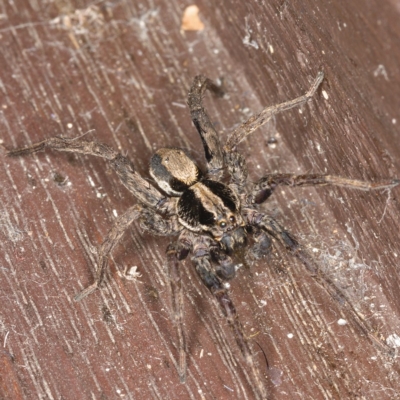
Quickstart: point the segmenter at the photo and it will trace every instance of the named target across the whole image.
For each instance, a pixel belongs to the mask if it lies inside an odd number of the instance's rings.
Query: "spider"
[[[304,104],[313,97],[325,75],[319,72],[312,85],[304,95],[283,103],[265,108],[240,125],[229,137],[225,145],[221,146],[218,136],[202,103],[203,95],[207,89],[220,94],[221,88],[201,74],[195,78],[188,94],[188,103],[192,120],[201,138],[207,164],[206,172],[201,171],[188,151],[177,148],[161,148],[152,157],[150,163],[150,174],[160,189],[153,186],[136,172],[134,166],[127,158],[105,144],[74,138],[53,137],[24,148],[9,151],[8,156],[19,156],[33,153],[49,148],[54,150],[92,155],[106,159],[129,191],[139,200],[118,218],[97,250],[98,266],[94,282],[74,298],[80,301],[99,287],[104,279],[110,253],[134,220],[139,220],[142,228],[153,234],[175,237],[166,250],[171,286],[173,315],[178,337],[179,361],[177,367],[181,382],[185,381],[187,372],[186,359],[186,344],[183,326],[183,303],[181,277],[179,265],[189,254],[199,277],[215,298],[232,329],[235,339],[250,370],[260,398],[267,398],[266,389],[252,356],[252,352],[244,333],[226,283],[234,277],[240,265],[236,260],[247,253],[259,258],[270,252],[273,238],[300,260],[315,279],[355,317],[356,324],[368,335],[368,325],[352,306],[350,302],[328,278],[322,278],[318,267],[294,237],[269,215],[260,211],[260,205],[267,200],[278,186],[334,185],[363,190],[388,189],[400,184],[398,179],[372,183],[329,175],[313,174],[301,175],[281,174],[269,174],[254,183],[248,182],[245,160],[237,151],[237,146],[250,134],[279,112]],[[248,237],[252,237],[251,245]]]

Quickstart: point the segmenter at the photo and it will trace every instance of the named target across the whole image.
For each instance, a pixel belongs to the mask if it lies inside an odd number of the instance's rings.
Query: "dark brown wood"
[[[261,108],[303,94],[320,68],[327,76],[316,98],[304,107],[284,113],[240,144],[254,180],[267,172],[330,173],[361,179],[400,177],[400,83],[398,6],[396,2],[330,1],[198,1],[204,31],[180,31],[185,4],[172,0],[100,2],[29,2],[18,0],[1,4],[0,35],[1,140],[4,148],[16,147],[55,135],[75,136],[84,134],[126,152],[145,177],[152,152],[163,145],[190,148],[197,159],[202,160],[201,142],[191,122],[186,102],[187,91],[194,76],[201,73],[213,79],[223,77],[229,98],[215,99],[208,95],[205,102],[223,141],[240,122]],[[167,239],[148,236],[135,223],[114,253],[107,285],[77,305],[72,297],[93,280],[94,263],[91,247],[98,245],[118,215],[135,202],[103,160],[52,152],[19,159],[8,159],[1,150],[0,271],[1,398],[98,399],[251,399],[255,397],[244,363],[229,328],[206,289],[202,287],[188,260],[183,264],[185,293],[185,324],[188,341],[188,380],[181,385],[177,370],[177,336],[171,320],[171,299],[165,266]],[[399,361],[379,352],[356,330],[338,324],[338,320],[349,318],[313,281],[297,261],[275,251],[271,257],[241,270],[231,286],[232,296],[273,399],[400,399]],[[376,328],[381,340],[400,333],[399,258],[399,189],[388,192],[356,192],[343,189],[281,189],[267,206],[309,249]],[[125,280],[117,272],[136,265],[141,277],[134,281]],[[270,368],[267,372],[263,354],[255,342],[265,351]],[[267,144],[272,137],[278,140],[274,147]]]

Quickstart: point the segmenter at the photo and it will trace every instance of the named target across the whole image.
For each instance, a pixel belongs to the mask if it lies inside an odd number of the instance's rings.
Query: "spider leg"
[[[187,257],[191,247],[185,241],[185,230],[177,242],[177,243],[169,245],[167,249],[167,257],[171,288],[172,298],[172,306],[175,324],[177,332],[179,344],[179,372],[180,380],[183,384],[186,379],[187,368],[186,355],[187,351],[186,346],[186,341],[183,324],[183,298],[181,276],[179,265],[179,261]]]
[[[77,295],[75,296],[74,300],[78,302],[96,290],[100,286],[104,279],[106,270],[108,265],[108,256],[132,222],[139,217],[144,207],[137,205],[130,208],[115,221],[114,225],[107,234],[102,244],[97,251],[97,256],[98,268],[96,272],[96,277],[94,283],[89,286]]]
[[[236,341],[246,362],[251,369],[253,378],[256,385],[258,394],[261,399],[267,399],[267,394],[258,369],[253,359],[252,353],[246,338],[244,335],[242,325],[239,320],[235,307],[229,295],[227,288],[225,288],[221,280],[217,275],[212,266],[210,260],[210,238],[206,236],[197,236],[193,243],[193,252],[192,261],[194,264],[197,272],[202,281],[216,299],[232,330]]]
[[[303,104],[312,98],[323,79],[324,75],[322,71],[320,71],[314,81],[307,93],[301,96],[283,103],[265,108],[259,113],[250,117],[247,121],[242,124],[230,135],[224,148],[224,152],[228,153],[237,147],[238,144],[244,140],[247,136],[267,122],[275,115],[281,112]]]
[[[149,231],[154,234],[165,236],[176,234],[182,229],[177,220],[176,215],[169,218],[164,218],[154,212],[155,211],[139,205],[136,205],[130,208],[115,221],[114,225],[107,234],[101,246],[97,249],[98,263],[98,269],[96,272],[96,278],[93,284],[89,286],[75,297],[75,301],[79,301],[90,294],[98,288],[103,281],[108,264],[108,256],[133,221],[139,219],[142,228]]]
[[[229,186],[233,188],[239,195],[244,195],[246,192],[246,185],[248,174],[247,166],[244,158],[241,154],[236,151],[232,151],[228,153],[224,153],[224,157],[228,170],[231,179]]]
[[[153,209],[143,208],[140,217],[140,224],[141,228],[149,232],[154,235],[163,236],[169,236],[177,234],[183,229],[183,226],[179,223],[177,215],[172,215],[166,218],[156,213]]]
[[[16,149],[9,151],[7,156],[21,156],[38,152],[48,148],[59,151],[86,154],[100,157],[109,161],[112,168],[114,169],[124,185],[140,202],[152,208],[156,208],[160,211],[168,211],[168,203],[160,192],[152,186],[136,172],[132,163],[125,157],[107,145],[93,141],[79,140],[79,138],[72,138],[52,137],[24,148]]]
[[[224,251],[221,248],[215,241],[214,243],[210,245],[210,254],[213,260],[216,264],[215,270],[217,275],[223,280],[226,281],[233,279],[236,275],[236,271],[240,268],[240,264],[234,262],[230,256]]]
[[[204,94],[207,89],[221,95],[222,93],[221,88],[204,76],[200,75],[195,77],[188,95],[188,103],[192,120],[201,138],[204,148],[207,165],[208,173],[217,178],[222,174],[223,164],[223,157],[219,140],[217,133],[211,122],[209,117],[202,104],[202,99]]]
[[[252,229],[253,233],[252,236],[255,242],[255,243],[250,250],[250,254],[254,259],[259,260],[264,256],[269,254],[271,250],[272,243],[270,237],[264,230],[260,229],[253,225]]]
[[[341,306],[352,318],[353,326],[357,328],[374,344],[381,350],[390,354],[393,350],[373,334],[373,329],[366,319],[354,308],[351,301],[335,284],[331,279],[323,274],[317,264],[304,248],[300,245],[298,241],[276,221],[271,217],[265,214],[257,212],[253,209],[245,209],[244,214],[249,224],[253,225],[266,231],[297,258],[298,258],[309,272],[318,285],[325,289],[334,300],[338,301]]]
[[[390,179],[383,181],[374,182],[357,180],[331,175],[311,174],[303,175],[281,174],[269,174],[262,178],[254,185],[250,199],[250,203],[256,204],[260,204],[269,198],[278,186],[288,186],[292,187],[307,186],[324,186],[328,185],[344,187],[352,189],[367,191],[372,190],[389,189],[395,187],[400,183],[400,179]]]

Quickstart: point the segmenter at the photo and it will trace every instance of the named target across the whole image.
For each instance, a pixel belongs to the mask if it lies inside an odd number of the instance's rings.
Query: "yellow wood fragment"
[[[204,29],[204,25],[200,18],[198,14],[199,12],[199,8],[195,5],[189,5],[184,11],[182,19],[181,30],[186,31],[199,31]]]

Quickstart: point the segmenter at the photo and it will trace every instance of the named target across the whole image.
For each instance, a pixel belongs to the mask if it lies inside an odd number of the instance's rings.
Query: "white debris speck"
[[[242,269],[243,265],[241,262],[239,265],[238,263],[235,267],[235,272],[237,272],[241,267]]]
[[[400,336],[399,336],[396,334],[390,334],[386,339],[386,343],[389,347],[396,348],[400,347]]]
[[[286,336],[290,339],[291,339],[295,336],[291,333],[290,333]]]
[[[250,46],[256,49],[259,49],[259,47],[258,43],[254,40],[253,41],[252,35],[253,31],[249,28],[247,17],[245,17],[246,34],[242,41],[244,45]]]
[[[373,73],[374,77],[383,76],[386,81],[389,81],[389,79],[385,66],[381,64],[380,63]]]
[[[147,364],[146,367],[148,370],[152,370],[150,369],[152,368],[150,364]]]
[[[274,53],[274,49],[272,45],[270,44],[269,43],[268,48],[270,53],[273,54]]]
[[[263,307],[267,305],[267,302],[264,300],[260,300],[259,304],[260,302],[260,307]]]
[[[92,176],[88,176],[88,178],[89,182],[92,187],[95,187],[95,184],[91,177]]]
[[[185,108],[186,110],[187,105],[182,103],[174,102],[170,103],[174,106],[181,108]]]
[[[392,124],[394,124],[394,126],[397,122],[397,121],[394,117],[392,120]]]
[[[141,277],[142,275],[138,272],[138,268],[137,266],[133,266],[129,268],[128,266],[124,272],[124,277],[128,280],[135,280]]]
[[[338,325],[343,326],[347,324],[347,321],[344,319],[340,319],[337,321]]]
[[[68,129],[70,129],[74,126],[73,125],[72,123],[68,123],[67,126]]]
[[[118,217],[118,213],[117,210],[113,209],[112,211],[114,216],[117,217]]]
[[[204,349],[201,349],[199,356],[199,358],[202,358],[204,355]]]
[[[9,334],[9,332],[8,330],[5,336],[3,344],[3,348],[7,347],[6,346],[7,339]]]
[[[325,100],[328,100],[329,98],[329,97],[328,93],[324,90],[322,90],[322,94]]]

